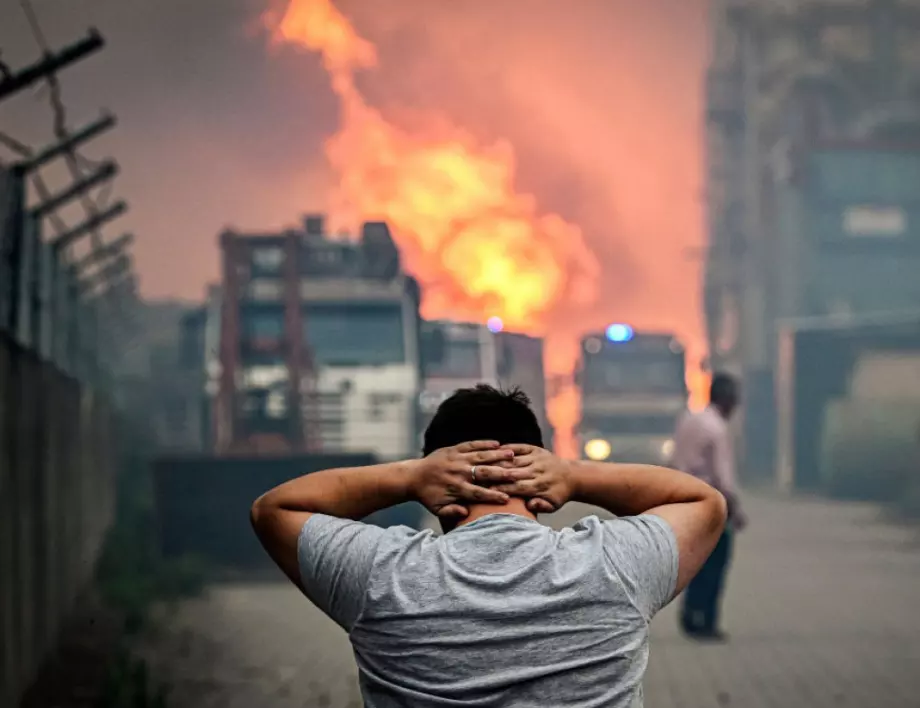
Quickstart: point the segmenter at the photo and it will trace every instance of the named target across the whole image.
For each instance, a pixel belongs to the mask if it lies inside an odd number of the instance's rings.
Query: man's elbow
[[[253,502],[250,508],[250,522],[257,535],[260,535],[260,529],[264,528],[265,523],[272,511],[271,506],[266,500],[266,495],[262,495]]]
[[[712,529],[720,534],[725,528],[728,518],[728,503],[726,497],[719,491],[714,488],[710,488],[707,501],[710,512],[710,520]]]

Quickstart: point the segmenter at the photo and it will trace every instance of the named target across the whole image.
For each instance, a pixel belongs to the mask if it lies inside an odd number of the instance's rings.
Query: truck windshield
[[[304,310],[304,338],[318,364],[330,366],[372,366],[401,363],[406,360],[405,336],[402,309],[400,303],[370,304],[353,304],[323,303],[307,305]]]
[[[483,372],[481,345],[478,340],[454,340],[445,338],[442,360],[432,364],[428,370],[428,376],[438,378],[477,379],[484,379]]]
[[[654,357],[631,355],[620,357],[589,357],[585,362],[583,376],[583,391],[586,396],[596,393],[621,393],[682,394],[685,389],[685,381],[684,358],[678,354],[667,357]]]

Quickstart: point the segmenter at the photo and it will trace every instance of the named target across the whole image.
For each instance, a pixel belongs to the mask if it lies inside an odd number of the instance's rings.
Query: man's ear
[[[455,529],[459,524],[469,513],[467,507],[459,504],[451,504],[439,510],[437,516],[443,533],[447,533]]]
[[[526,506],[533,514],[549,514],[555,512],[556,510],[551,503],[541,498],[532,498],[527,501]]]

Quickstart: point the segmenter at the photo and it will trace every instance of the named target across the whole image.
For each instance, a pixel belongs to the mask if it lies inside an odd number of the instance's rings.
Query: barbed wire
[[[24,143],[5,133],[0,130],[0,143],[3,143],[6,147],[20,156],[28,159],[34,156],[35,151]],[[33,184],[40,199],[47,202],[52,196],[52,192],[39,173],[36,170],[31,177]],[[67,232],[69,227],[57,213],[53,212],[48,215],[48,218],[59,235]],[[0,160],[0,164],[5,165]]]
[[[63,141],[70,137],[67,118],[67,109],[63,99],[63,92],[55,71],[44,77],[49,90],[49,99],[53,114],[53,131],[56,138]],[[52,56],[52,51],[31,0],[20,0],[20,5],[37,45],[45,56]],[[101,163],[91,160],[80,154],[76,147],[70,147],[64,156],[72,177],[77,181],[85,176],[84,167],[98,167]],[[86,192],[81,197],[81,202],[91,217],[97,216],[101,206]],[[102,245],[101,232],[97,228],[90,231],[91,237],[96,241],[92,246],[97,247]]]
[[[9,149],[22,157],[31,157],[33,153],[32,149],[24,143],[1,131],[0,132],[0,143],[2,143]]]
[[[0,79],[5,80],[11,80],[13,76],[12,69],[5,62],[2,58],[2,51],[0,51]]]
[[[52,130],[55,138],[66,145],[62,156],[71,180],[76,184],[87,178],[89,172],[100,167],[105,163],[90,159],[80,153],[76,145],[68,144],[72,139],[68,124],[68,113],[57,71],[51,71],[43,76],[52,113]],[[86,215],[87,233],[89,240],[90,254],[105,247],[100,223],[95,223],[109,201],[112,185],[107,182],[101,188],[96,188],[97,197],[93,195],[93,189],[88,189],[78,195],[78,201]],[[54,58],[54,54],[42,27],[31,0],[20,0],[20,6],[35,42],[46,59]],[[124,304],[112,289],[106,289],[97,300],[106,315],[122,322],[127,313],[123,308]],[[4,132],[0,132],[0,143],[21,158],[32,159],[39,153],[25,143]],[[39,199],[47,203],[54,199],[55,195],[42,175],[40,166],[36,165],[30,172],[29,178]],[[62,236],[70,232],[71,228],[55,209],[44,215],[58,236]],[[0,73],[5,78],[15,75],[8,65],[0,60]],[[101,272],[102,264],[93,262],[93,268],[88,277],[95,278]],[[111,338],[114,334],[109,331],[105,338]],[[100,329],[96,336],[104,334]],[[73,262],[70,258],[64,262]]]
[[[53,115],[53,134],[61,143],[70,139],[67,116],[67,108],[63,98],[63,92],[56,72],[51,72],[44,77],[49,91],[49,100]],[[54,55],[31,0],[20,0],[20,6],[36,43],[42,53],[47,57]],[[75,146],[69,146],[63,156],[72,180],[76,182],[81,180],[87,175],[85,170],[99,167],[102,163],[90,159],[81,154]],[[99,192],[98,202],[88,191],[80,195],[79,200],[90,221],[96,220],[110,198],[112,186],[108,185]],[[89,227],[90,252],[103,248],[105,244],[100,224]],[[102,296],[101,300],[110,313],[123,314],[121,303],[116,304],[113,292],[111,297]],[[52,222],[59,235],[67,231],[67,226],[55,213],[48,217]],[[39,176],[40,185],[33,180],[40,198],[47,200],[51,193]],[[93,273],[98,274],[99,265]]]

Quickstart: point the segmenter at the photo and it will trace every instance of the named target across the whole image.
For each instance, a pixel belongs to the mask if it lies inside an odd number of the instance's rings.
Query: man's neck
[[[485,516],[493,514],[508,514],[520,516],[527,519],[536,520],[536,515],[529,511],[526,507],[525,500],[518,498],[511,498],[505,505],[483,504],[474,504],[469,506],[469,511],[468,516],[458,523],[458,526],[470,523]]]

